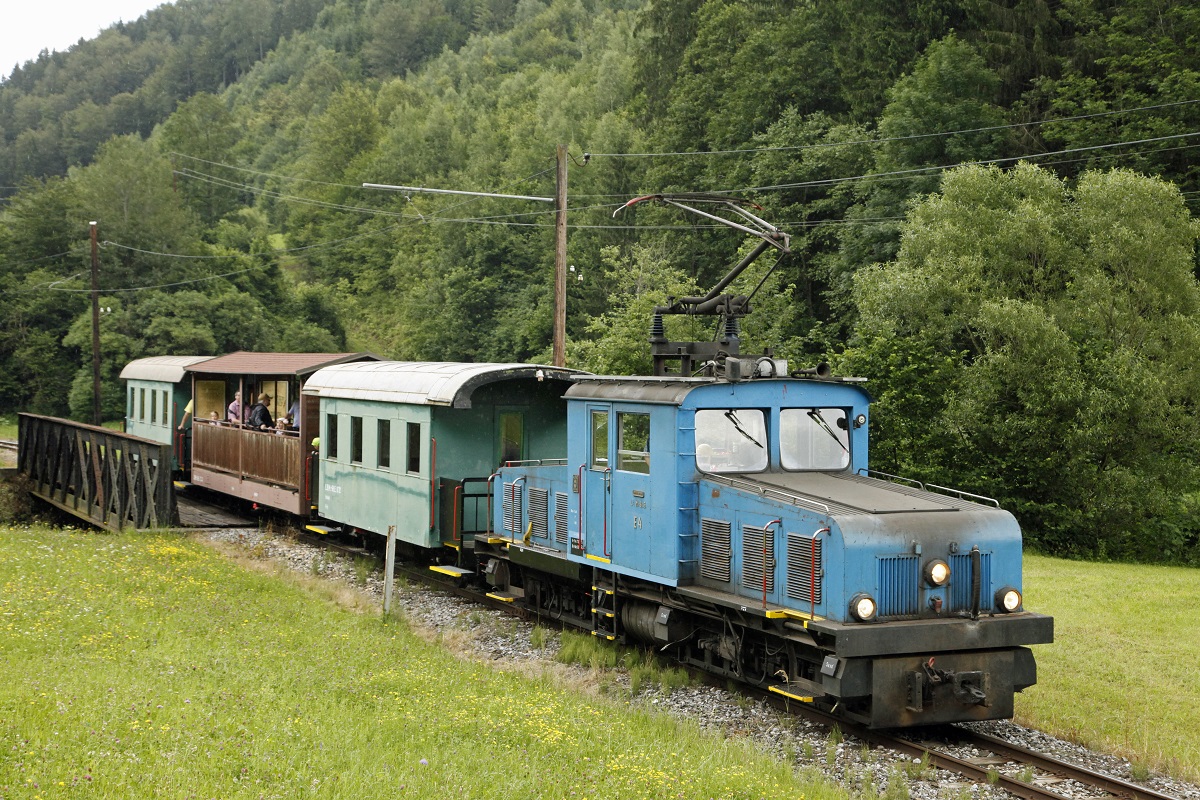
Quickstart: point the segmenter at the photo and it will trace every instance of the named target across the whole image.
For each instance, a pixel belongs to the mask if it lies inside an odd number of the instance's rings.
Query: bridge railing
[[[162,528],[179,524],[171,472],[172,460],[171,446],[127,434],[57,418],[21,413],[19,417],[18,469],[27,479],[32,494],[71,514],[109,530]]]

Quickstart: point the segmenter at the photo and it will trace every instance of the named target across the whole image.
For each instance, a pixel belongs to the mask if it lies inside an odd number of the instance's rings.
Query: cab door
[[[611,421],[613,416],[611,404],[587,404],[589,434],[587,461],[582,474],[580,535],[583,546],[573,550],[589,559],[607,563],[613,558],[610,537],[612,461],[615,445]]]
[[[612,433],[615,455],[609,490],[608,544],[614,562],[626,568],[651,573],[651,545],[653,538],[651,527],[654,500],[651,490],[651,457],[650,448],[651,414],[646,407],[618,407],[613,410]]]

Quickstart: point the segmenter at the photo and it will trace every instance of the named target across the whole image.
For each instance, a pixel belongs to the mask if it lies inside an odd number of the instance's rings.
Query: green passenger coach
[[[354,528],[386,535],[393,526],[398,540],[420,547],[472,548],[475,534],[487,531],[489,479],[501,464],[566,458],[566,419],[561,397],[579,371],[529,364],[377,362],[331,366],[315,372],[302,390],[306,396],[319,398],[320,434],[314,497],[320,516]]]
[[[185,378],[186,367],[208,360],[212,356],[159,356],[139,359],[129,363],[118,376],[126,382],[127,397],[125,427],[127,433],[164,444],[171,444],[173,451],[173,468],[178,471],[187,461],[191,427],[191,419],[184,421],[185,410],[191,398],[191,378]]]

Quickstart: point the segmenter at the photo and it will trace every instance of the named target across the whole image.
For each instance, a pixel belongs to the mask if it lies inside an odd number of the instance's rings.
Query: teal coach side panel
[[[175,389],[175,384],[166,382],[132,379],[127,381],[127,403],[125,429],[127,433],[165,444],[173,444],[174,440],[173,433],[178,422],[173,422],[172,401]]]
[[[433,424],[429,406],[400,404],[335,398],[322,400],[317,494],[320,516],[386,536],[390,526],[395,526],[397,539],[422,547],[435,546],[437,542],[432,526],[433,514],[430,506],[432,471],[431,431]]]

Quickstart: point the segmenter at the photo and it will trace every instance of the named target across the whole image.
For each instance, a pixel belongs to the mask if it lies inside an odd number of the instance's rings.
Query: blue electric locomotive
[[[553,465],[517,464],[500,469],[495,484],[495,536],[477,542],[474,556],[497,594],[546,614],[566,617],[609,639],[638,639],[672,652],[682,661],[804,701],[816,702],[877,728],[1012,716],[1013,694],[1037,681],[1030,645],[1052,640],[1052,619],[1023,610],[1021,594],[1021,535],[1013,517],[981,497],[872,476],[868,468],[868,396],[856,383],[838,379],[579,378],[567,392],[567,462]]]

